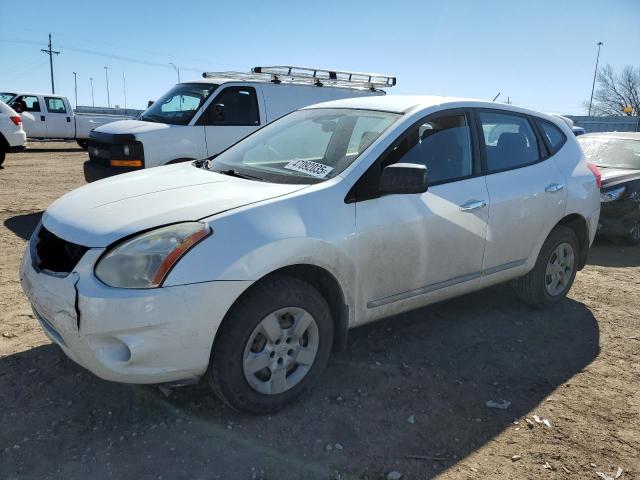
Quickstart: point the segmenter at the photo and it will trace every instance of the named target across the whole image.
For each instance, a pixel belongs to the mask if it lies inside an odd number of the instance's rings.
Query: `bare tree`
[[[623,109],[626,107],[631,107],[633,116],[640,116],[640,67],[626,66],[621,73],[616,73],[610,65],[606,65],[597,73],[597,88],[594,94],[592,110],[593,114],[601,116],[606,115],[623,115]],[[588,100],[585,105],[588,109]]]

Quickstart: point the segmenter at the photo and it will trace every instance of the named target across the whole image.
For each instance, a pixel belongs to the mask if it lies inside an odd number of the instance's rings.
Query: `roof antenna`
[[[496,96],[493,98],[492,102],[495,102],[498,97],[500,96],[501,92],[498,92]]]

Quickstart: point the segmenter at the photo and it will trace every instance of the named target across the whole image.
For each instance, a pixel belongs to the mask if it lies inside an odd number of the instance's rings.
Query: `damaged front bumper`
[[[30,248],[28,244],[20,268],[21,284],[45,333],[74,361],[103,379],[120,382],[141,384],[191,381],[199,378],[207,370],[212,345],[218,328],[228,309],[251,282],[216,281],[151,289],[122,289],[109,287],[101,283],[93,274],[93,266],[105,249],[89,249],[69,275],[60,275],[45,271],[38,272],[32,265]]]

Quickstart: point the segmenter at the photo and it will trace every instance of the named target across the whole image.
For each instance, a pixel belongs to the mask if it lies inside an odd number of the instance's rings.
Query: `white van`
[[[396,80],[394,76],[290,66],[254,67],[250,73],[229,72],[203,73],[203,80],[177,84],[144,112],[138,119],[114,122],[96,129],[89,136],[89,160],[84,163],[85,179],[89,182],[124,172],[176,163],[203,159],[217,154],[264,125],[297,109],[320,102],[354,97],[386,94],[379,88],[395,86]]]

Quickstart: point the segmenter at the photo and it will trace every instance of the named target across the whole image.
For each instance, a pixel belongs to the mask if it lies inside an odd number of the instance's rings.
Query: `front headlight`
[[[108,251],[99,261],[95,269],[95,273],[98,279],[109,286],[123,288],[155,288],[160,286],[171,269],[187,251],[211,233],[210,227],[206,224],[198,222],[176,224],[150,231],[125,241]]]
[[[622,196],[626,189],[623,185],[622,187],[614,188],[600,193],[601,202],[604,203],[611,202],[617,200]]]

